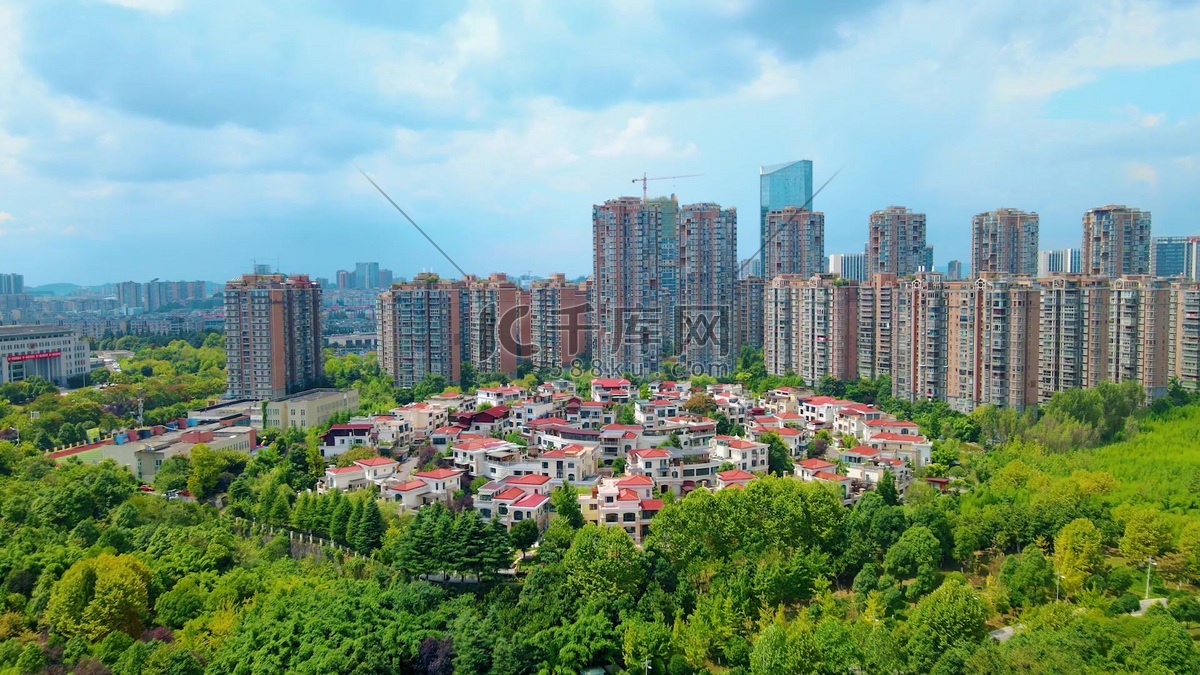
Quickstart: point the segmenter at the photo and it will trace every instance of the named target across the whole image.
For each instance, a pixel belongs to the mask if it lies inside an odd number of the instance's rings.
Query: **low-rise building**
[[[663,507],[663,501],[655,497],[656,491],[654,479],[644,475],[635,475],[621,478],[604,478],[588,492],[578,496],[585,519],[601,525],[622,527],[636,542],[640,542],[650,533],[650,521]]]
[[[591,381],[591,401],[602,403],[625,403],[630,401],[634,394],[631,382],[624,378],[596,378]]]
[[[449,425],[449,407],[438,403],[416,402],[391,410],[392,415],[407,420],[411,426],[415,442],[427,439],[434,430]]]
[[[549,477],[540,475],[528,475],[507,477],[489,482],[480,488],[475,500],[475,507],[481,517],[487,520],[498,520],[508,527],[523,520],[534,520],[538,525],[540,530],[544,530],[548,525],[550,513],[550,494],[551,486]]]
[[[476,389],[476,408],[487,404],[495,406],[504,405],[519,400],[525,396],[525,390],[520,387],[509,385],[498,387],[482,388]]]
[[[541,463],[541,470],[546,475],[560,481],[576,482],[588,480],[596,476],[598,469],[598,452],[596,446],[590,446],[576,443],[572,443],[559,448],[542,452],[537,458]]]
[[[321,456],[327,458],[336,456],[356,446],[374,447],[374,424],[338,424],[332,426],[322,437],[320,448]]]
[[[334,389],[315,389],[287,396],[266,402],[263,408],[263,424],[265,428],[294,429],[304,430],[323,425],[336,415],[343,413],[355,413],[359,408],[359,392],[355,389],[342,390]]]

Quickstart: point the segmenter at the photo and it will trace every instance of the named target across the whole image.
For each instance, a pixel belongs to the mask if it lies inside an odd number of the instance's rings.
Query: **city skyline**
[[[265,3],[212,8],[180,0],[86,4],[67,14],[42,6],[0,7],[0,24],[8,38],[0,52],[0,243],[15,254],[3,267],[26,275],[28,285],[115,282],[101,252],[118,252],[139,262],[140,277],[230,279],[250,268],[250,262],[228,254],[229,241],[282,269],[333,278],[327,240],[336,240],[341,260],[373,260],[409,279],[421,270],[451,271],[353,168],[362,165],[469,272],[483,276],[495,271],[582,274],[590,267],[588,206],[635,192],[634,175],[704,175],[652,184],[652,196],[675,193],[681,203],[714,202],[749,213],[759,201],[758,170],[773,163],[812,159],[816,186],[846,167],[811,207],[827,216],[826,254],[861,251],[869,213],[899,203],[925,215],[939,268],[951,259],[970,260],[970,216],[1003,207],[1039,213],[1043,250],[1076,247],[1081,213],[1106,203],[1127,204],[1154,213],[1156,235],[1193,235],[1200,167],[1196,95],[1174,84],[1200,77],[1200,48],[1186,29],[1200,21],[1195,2],[1089,6],[1048,3],[1031,19],[1023,9],[994,1],[966,11],[949,1],[855,3],[853,7],[757,3],[666,4],[503,11],[449,4],[401,13],[306,6],[278,15]],[[261,49],[253,38],[265,22],[277,22],[296,49]],[[759,236],[752,218],[742,218],[738,250],[750,252]],[[799,44],[780,28],[797,20],[818,36]],[[931,44],[922,31],[933,22],[944,39]],[[163,255],[162,248],[187,248],[186,259]]]

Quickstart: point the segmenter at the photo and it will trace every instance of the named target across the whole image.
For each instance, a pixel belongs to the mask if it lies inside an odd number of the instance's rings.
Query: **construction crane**
[[[673,176],[657,177],[647,177],[644,172],[643,177],[632,179],[633,183],[641,182],[643,187],[643,204],[647,201],[648,194],[647,185],[648,181],[684,178],[701,176],[704,174],[690,174]]]

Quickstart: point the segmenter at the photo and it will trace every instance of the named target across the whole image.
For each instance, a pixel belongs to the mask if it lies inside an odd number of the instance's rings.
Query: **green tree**
[[[641,585],[645,574],[642,556],[627,533],[622,529],[614,527],[600,527],[589,523],[578,531],[563,560],[564,569],[567,573],[570,585],[585,597],[600,596],[610,598],[620,596],[632,596]]]
[[[787,475],[793,472],[794,465],[787,446],[776,431],[768,431],[760,436],[759,441],[768,444],[768,467],[770,472],[777,475]]]
[[[379,507],[375,499],[367,499],[364,504],[353,541],[354,548],[361,553],[367,554],[379,548],[382,542],[386,527]]]
[[[894,474],[890,471],[884,471],[882,476],[876,488],[876,490],[888,506],[896,506],[899,502],[899,494],[896,486]]]
[[[345,543],[347,534],[347,528],[352,512],[352,506],[349,499],[339,491],[333,491],[331,499],[333,504],[327,529],[330,539],[338,543]]]
[[[512,546],[521,551],[523,559],[526,551],[536,543],[540,533],[536,521],[527,519],[514,524],[509,532]]]
[[[999,579],[1008,592],[1010,604],[1015,607],[1026,608],[1043,604],[1051,598],[1055,584],[1055,573],[1051,563],[1036,546],[1030,545],[1025,548],[1021,554],[1008,556],[1000,570]]]
[[[804,614],[801,618],[786,625],[772,623],[759,636],[750,655],[750,672],[756,675],[819,673],[820,655],[819,648],[811,625]]]
[[[614,476],[620,476],[625,473],[626,465],[626,459],[622,457],[618,457],[612,461],[612,470]]]
[[[552,504],[557,515],[575,529],[582,528],[585,522],[576,492],[569,482],[565,481],[562,485],[554,490],[551,495]]]
[[[46,621],[54,631],[67,637],[82,635],[94,641],[116,630],[133,635],[140,635],[147,608],[151,575],[145,565],[136,558],[126,555],[115,556],[105,553],[93,558],[87,558],[72,565],[54,586],[46,612]]]
[[[1113,519],[1124,525],[1124,533],[1119,542],[1119,549],[1122,555],[1132,561],[1144,561],[1149,556],[1158,556],[1171,545],[1172,534],[1170,526],[1161,512],[1154,507],[1123,504],[1112,510]]]
[[[616,423],[624,425],[632,425],[636,424],[636,420],[632,404],[625,404],[617,405],[616,416]]]
[[[164,460],[154,479],[154,486],[157,491],[164,493],[174,490],[185,490],[191,473],[191,463],[188,457],[184,455],[176,455]]]
[[[975,591],[958,579],[950,578],[943,585],[921,600],[911,612],[908,623],[908,649],[910,661],[915,672],[929,672],[942,654],[960,645],[975,645],[982,641],[985,633],[984,626],[987,612],[985,604]]]
[[[213,450],[202,443],[191,448],[189,452],[192,469],[188,482],[188,490],[197,500],[204,500],[216,494],[221,487],[221,474],[240,474],[245,467],[248,459],[246,454],[230,450]]]
[[[1054,566],[1062,576],[1063,584],[1070,594],[1082,588],[1085,581],[1091,574],[1099,570],[1102,560],[1102,533],[1089,519],[1079,518],[1072,521],[1062,528],[1055,539]]]
[[[682,406],[682,409],[692,414],[708,416],[716,411],[716,403],[712,396],[702,391],[692,395]]]

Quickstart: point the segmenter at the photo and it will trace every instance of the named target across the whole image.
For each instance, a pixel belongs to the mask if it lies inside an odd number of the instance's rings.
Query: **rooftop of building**
[[[271,400],[275,403],[288,402],[298,402],[320,400],[338,394],[349,394],[349,390],[341,390],[333,388],[322,388],[309,390]]]
[[[49,335],[76,334],[73,329],[64,327],[49,325],[10,325],[8,326],[0,326],[0,338],[11,337],[29,337],[41,335]]]

